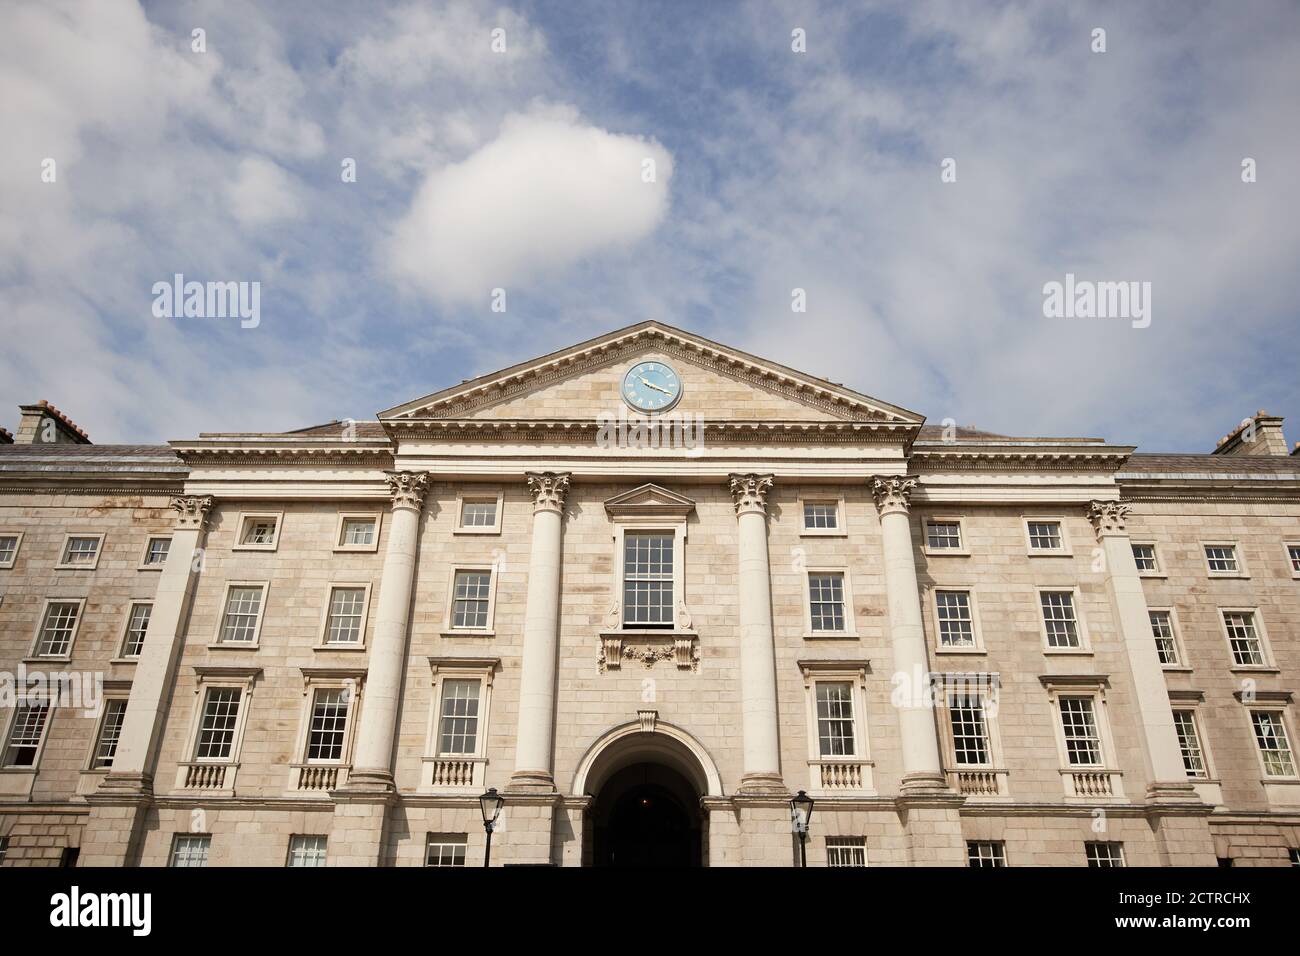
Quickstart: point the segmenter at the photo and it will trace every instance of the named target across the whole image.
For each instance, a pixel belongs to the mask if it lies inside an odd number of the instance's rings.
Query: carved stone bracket
[[[175,523],[175,528],[181,530],[204,530],[214,499],[210,496],[176,496],[171,498],[170,507],[179,513]]]
[[[651,669],[660,661],[673,662],[678,670],[699,671],[699,635],[679,632],[666,632],[662,634],[631,633],[610,631],[601,634],[598,666],[601,673],[613,670],[621,670],[624,661],[638,661],[647,669]]]
[[[1088,516],[1098,539],[1110,535],[1119,535],[1126,534],[1126,519],[1131,510],[1129,505],[1116,501],[1093,500],[1090,504]]]
[[[638,718],[642,733],[655,733],[658,715],[657,710],[649,709],[637,710]]]
[[[570,484],[570,473],[543,472],[543,473],[530,472],[526,474],[527,485],[534,498],[534,511],[550,510],[562,513]]]
[[[737,515],[749,512],[766,513],[766,502],[767,494],[774,482],[773,475],[748,474],[730,474],[729,479],[729,487],[734,500]]]
[[[910,506],[910,498],[917,484],[916,479],[899,476],[885,476],[872,479],[872,492],[880,516],[896,512],[908,513]]]
[[[406,507],[418,510],[422,509],[425,496],[429,490],[430,476],[428,472],[396,471],[386,471],[385,475],[394,507]]]

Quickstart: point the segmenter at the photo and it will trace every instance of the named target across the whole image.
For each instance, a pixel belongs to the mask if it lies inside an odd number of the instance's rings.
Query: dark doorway
[[[701,865],[702,844],[698,796],[687,780],[669,768],[655,764],[639,764],[624,768],[606,782],[593,805],[593,865],[625,868],[648,867],[688,867]]]

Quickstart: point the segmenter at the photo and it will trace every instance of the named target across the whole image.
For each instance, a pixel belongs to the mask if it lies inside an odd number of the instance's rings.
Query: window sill
[[[1051,551],[1045,550],[1031,550],[1027,552],[1027,556],[1032,558],[1037,557],[1057,558],[1062,557],[1066,558],[1073,557],[1072,551],[1056,550]]]
[[[847,537],[847,529],[809,529],[805,528],[800,530],[800,537]]]
[[[207,645],[208,650],[227,651],[255,651],[259,649],[259,643],[255,642],[242,643],[234,642],[214,642]]]
[[[1167,665],[1161,665],[1161,671],[1168,673],[1180,673],[1189,674],[1193,672],[1193,668],[1191,666],[1179,664],[1171,664]]]
[[[495,629],[453,629],[445,629],[439,633],[439,637],[446,638],[471,637],[475,638],[490,637],[496,637]]]
[[[377,553],[378,549],[377,543],[370,545],[336,545],[333,549],[333,553]]]
[[[1084,647],[1078,648],[1060,648],[1046,647],[1042,650],[1045,656],[1093,656],[1094,652],[1091,648]]]
[[[501,535],[501,528],[497,526],[495,527],[484,527],[480,528],[468,527],[458,527],[453,530],[453,535]]]
[[[108,662],[113,665],[133,665],[138,663],[140,659],[139,657],[114,657]]]
[[[312,650],[322,652],[338,652],[349,653],[364,652],[366,649],[365,645],[360,643],[354,644],[344,644],[340,643],[332,644],[322,643],[314,646]]]
[[[1139,571],[1138,573],[1140,578],[1147,579],[1168,579],[1168,573],[1157,571]]]
[[[1229,668],[1231,673],[1276,675],[1281,673],[1280,668],[1272,665],[1235,665]]]
[[[237,551],[266,552],[275,552],[278,547],[278,542],[270,545],[260,545],[242,544],[232,546],[231,551]]]
[[[861,636],[855,631],[806,631],[803,635],[803,640],[842,640],[846,641],[859,640]]]
[[[935,649],[935,654],[972,655],[987,655],[987,649],[977,646],[972,646],[971,647],[938,645]]]
[[[21,659],[23,664],[69,663],[71,659],[70,653],[66,655],[54,656],[32,656]]]
[[[93,571],[97,569],[97,561],[93,564],[56,564],[54,567],[55,570],[91,571]]]
[[[968,549],[951,549],[943,548],[935,549],[923,546],[922,553],[928,557],[970,557],[972,552]]]
[[[157,571],[159,572],[163,570],[164,564],[162,563],[156,563],[154,564],[142,564],[137,566],[137,571]]]
[[[1228,580],[1249,580],[1251,575],[1243,573],[1225,573],[1207,572],[1207,578],[1217,580],[1221,579]]]

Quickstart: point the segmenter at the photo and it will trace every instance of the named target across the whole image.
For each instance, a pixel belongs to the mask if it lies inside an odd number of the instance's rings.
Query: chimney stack
[[[1219,440],[1213,455],[1250,456],[1269,455],[1284,456],[1290,453],[1282,430],[1283,418],[1269,415],[1266,411],[1260,410],[1252,417],[1244,420],[1231,432]]]
[[[20,406],[21,417],[15,443],[22,444],[64,443],[79,444],[91,444],[89,436],[58,409],[44,400],[34,404]]]

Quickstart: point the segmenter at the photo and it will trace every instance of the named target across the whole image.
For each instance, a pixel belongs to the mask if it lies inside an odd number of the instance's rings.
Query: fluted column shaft
[[[766,495],[773,482],[772,475],[730,475],[730,487],[735,503],[738,526],[738,586],[743,755],[742,792],[786,792],[780,770],[776,669],[771,603],[771,587],[767,531]]]
[[[928,702],[928,662],[909,516],[910,495],[916,483],[915,479],[890,476],[872,479],[872,487],[881,523],[886,586],[894,670],[911,684],[922,682],[899,708],[903,771],[902,787],[903,791],[946,787],[940,755],[940,745],[933,711]]]
[[[392,789],[394,785],[392,764],[403,671],[407,652],[411,598],[417,555],[420,520],[430,476],[423,472],[390,472],[386,475],[392,497],[387,546],[383,566],[353,767],[347,786],[353,789]]]
[[[515,769],[510,782],[510,789],[538,792],[554,792],[553,753],[558,646],[563,511],[569,485],[570,475],[547,472],[527,474],[528,486],[534,497],[534,511],[523,634],[523,646],[516,743]]]

